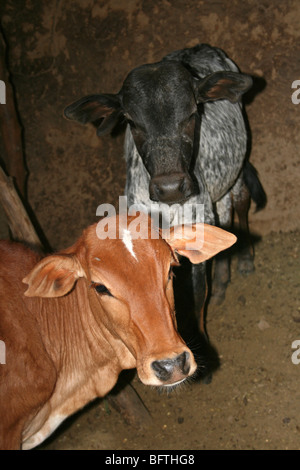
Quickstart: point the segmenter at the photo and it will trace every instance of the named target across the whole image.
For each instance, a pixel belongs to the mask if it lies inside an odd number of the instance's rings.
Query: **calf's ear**
[[[226,99],[233,103],[238,102],[243,94],[251,87],[253,82],[251,76],[242,73],[221,71],[210,74],[210,75],[196,82],[196,94],[198,102],[205,102]]]
[[[235,235],[217,227],[205,224],[199,224],[187,225],[183,225],[172,227],[168,237],[162,230],[162,236],[176,253],[186,257],[194,264],[198,264],[211,258],[217,254],[233,245],[237,239]]]
[[[122,111],[119,99],[118,99],[117,95],[109,94],[102,94],[100,95],[91,95],[84,97],[65,108],[64,115],[66,118],[80,122],[81,124],[92,123],[97,127],[97,135],[100,136],[112,130],[117,122]]]
[[[59,255],[52,255],[42,259],[22,281],[23,282],[29,285],[24,296],[33,297],[60,297],[68,293],[73,287],[77,279],[85,276],[83,268],[75,255],[61,254]]]

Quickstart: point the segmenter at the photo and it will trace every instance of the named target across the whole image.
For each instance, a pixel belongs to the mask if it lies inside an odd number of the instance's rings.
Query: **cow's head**
[[[76,244],[62,253],[49,256],[40,261],[24,280],[28,285],[25,296],[56,297],[64,296],[70,292],[79,278],[85,278],[86,287],[83,292],[101,333],[100,338],[105,337],[118,358],[121,368],[137,368],[138,374],[143,383],[157,386],[166,385],[173,385],[192,375],[196,369],[196,364],[192,353],[177,332],[174,308],[172,277],[172,266],[178,263],[177,254],[182,254],[195,263],[200,263],[233,244],[236,239],[233,235],[212,226],[204,226],[204,236],[192,250],[186,249],[191,242],[189,234],[178,235],[178,229],[172,229],[166,241],[154,231],[149,218],[143,215],[138,221],[149,239],[136,239],[136,218],[128,218],[124,226],[124,218],[108,219],[117,225],[116,239],[98,239],[95,225],[88,228]],[[84,325],[85,315],[82,311],[82,327],[91,328],[90,324]],[[93,335],[97,344],[97,330],[93,324]],[[151,234],[156,233],[156,239],[151,239]],[[115,357],[110,359],[115,362]],[[101,339],[99,345],[101,349]]]
[[[150,199],[167,203],[183,202],[201,191],[193,176],[193,167],[196,147],[195,142],[199,141],[196,135],[196,128],[199,134],[199,125],[200,120],[198,110],[201,103],[223,99],[236,103],[251,85],[252,81],[250,76],[239,73],[223,71],[213,73],[202,79],[198,78],[180,62],[168,60],[152,64],[143,65],[132,70],[125,80],[121,89],[118,94],[104,94],[87,96],[67,107],[64,112],[67,118],[76,120],[84,124],[90,122],[96,124],[98,128],[97,132],[99,136],[111,130],[121,115],[125,117],[130,126],[137,149],[150,176],[150,182],[149,187]]]

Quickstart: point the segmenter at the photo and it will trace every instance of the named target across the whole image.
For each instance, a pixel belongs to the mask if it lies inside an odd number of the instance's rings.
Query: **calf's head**
[[[127,120],[138,151],[150,176],[149,191],[151,200],[170,204],[184,201],[201,191],[193,175],[193,166],[199,143],[199,104],[220,99],[226,99],[232,102],[237,102],[243,93],[248,90],[252,82],[251,77],[240,73],[222,71],[213,73],[202,79],[198,78],[180,62],[168,60],[152,64],[147,64],[133,69],[126,78],[118,94],[104,94],[87,96],[72,104],[65,109],[64,113],[67,118],[76,120],[84,124],[90,122],[98,126],[97,132],[99,136],[111,130],[121,115]]]
[[[25,296],[56,297],[64,296],[72,291],[78,278],[85,278],[84,294],[88,299],[88,305],[99,328],[100,339],[105,337],[114,351],[122,368],[136,368],[142,383],[156,386],[173,385],[192,375],[196,369],[196,364],[192,353],[180,336],[176,328],[172,280],[172,265],[178,264],[177,253],[186,256],[194,263],[201,262],[234,243],[236,237],[215,227],[204,226],[204,240],[191,250],[187,250],[187,245],[191,241],[185,236],[178,236],[175,228],[166,240],[151,228],[151,220],[146,215],[139,219],[149,239],[136,239],[136,218],[117,218],[109,219],[110,224],[115,222],[117,239],[98,239],[96,224],[85,230],[80,239],[70,248],[61,253],[49,256],[40,261],[24,280],[28,285]],[[82,313],[84,328],[89,328],[88,316]],[[157,235],[157,239],[150,239],[150,228]]]

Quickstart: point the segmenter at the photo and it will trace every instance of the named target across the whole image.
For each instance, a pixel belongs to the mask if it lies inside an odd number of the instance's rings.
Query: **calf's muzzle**
[[[174,203],[178,203],[186,200],[192,196],[198,193],[196,186],[190,176],[184,173],[175,173],[170,175],[162,175],[154,177],[151,179],[149,187],[150,199],[157,202],[161,202],[169,204]]]

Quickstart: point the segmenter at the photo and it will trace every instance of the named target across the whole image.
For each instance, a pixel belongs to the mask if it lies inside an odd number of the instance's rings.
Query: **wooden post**
[[[110,394],[106,398],[113,408],[120,413],[126,423],[138,429],[148,428],[152,422],[152,418],[148,410],[132,385],[127,381],[130,380],[121,376],[116,386]]]
[[[38,236],[18,194],[14,186],[12,179],[6,175],[0,166],[0,200],[6,215],[9,227],[11,231],[12,237],[15,241],[25,242],[38,251],[43,251],[43,246]]]
[[[5,83],[5,92],[6,104],[0,104],[0,133],[2,138],[4,155],[2,155],[7,173],[15,179],[17,189],[23,197],[25,194],[25,188],[26,174],[23,151],[22,138],[22,131],[17,112],[15,101],[14,91],[10,81],[9,73],[6,66],[6,45],[0,25],[0,79]]]

